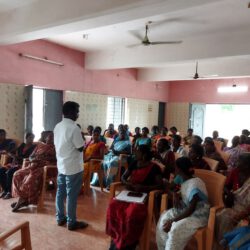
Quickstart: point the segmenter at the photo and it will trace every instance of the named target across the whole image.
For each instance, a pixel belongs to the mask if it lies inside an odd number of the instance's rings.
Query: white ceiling
[[[9,11],[16,9],[17,9],[26,5],[28,5],[36,1],[39,1],[37,0],[0,0],[0,12],[4,12]]]
[[[215,36],[219,33],[230,33],[235,31],[246,30],[250,33],[250,9],[247,8],[246,1],[226,0],[228,1],[221,1],[215,4],[214,3],[185,9],[171,13],[154,16],[147,16],[144,18],[139,19],[98,28],[86,30],[68,34],[50,37],[49,40],[74,48],[85,51],[107,50],[117,48],[123,48],[129,45],[138,43],[138,41],[131,33],[136,32],[143,37],[145,30],[145,24],[149,21],[154,22],[150,26],[149,37],[151,41],[182,40],[185,45],[185,39],[195,38],[201,36]],[[87,34],[87,38],[83,38],[83,34]],[[161,45],[161,47],[167,47],[171,45]]]
[[[250,60],[250,11],[247,0],[177,0],[122,0],[118,1],[112,0],[107,0],[100,2],[100,0],[75,0],[71,1],[65,0],[26,0],[18,1],[10,0],[6,1],[0,0],[0,22],[4,24],[0,28],[0,43],[12,43],[12,41],[25,41],[40,38],[44,38],[56,43],[85,52],[85,66],[90,69],[138,68],[138,79],[152,81],[160,81],[189,79],[194,74],[196,61],[199,61],[199,74],[204,75],[218,75],[223,78],[228,77],[250,76],[250,67],[248,67]],[[132,46],[140,43],[138,37],[144,37],[145,22],[152,21],[148,35],[151,42],[182,40],[182,44],[146,46]],[[7,19],[14,8],[20,19],[16,20],[14,14],[11,20]],[[33,13],[32,22],[26,17],[29,12]]]

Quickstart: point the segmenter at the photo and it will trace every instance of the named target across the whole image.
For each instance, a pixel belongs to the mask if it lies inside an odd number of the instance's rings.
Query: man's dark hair
[[[63,115],[70,115],[74,112],[78,110],[80,106],[79,105],[78,103],[71,101],[67,101],[69,102],[65,102],[63,106]]]

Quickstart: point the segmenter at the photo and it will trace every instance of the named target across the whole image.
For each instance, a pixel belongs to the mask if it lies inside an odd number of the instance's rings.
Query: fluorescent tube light
[[[59,62],[53,61],[46,58],[42,58],[34,56],[27,54],[25,54],[19,53],[19,56],[22,57],[23,57],[35,60],[40,61],[47,63],[53,64],[59,66],[64,66],[64,64]]]
[[[232,85],[234,86],[228,86],[218,87],[217,91],[219,92],[217,93],[240,93],[247,92],[248,90],[248,86],[236,86]]]

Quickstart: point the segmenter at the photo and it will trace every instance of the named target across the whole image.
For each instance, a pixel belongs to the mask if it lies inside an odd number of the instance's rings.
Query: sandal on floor
[[[18,205],[18,201],[16,205],[12,210],[12,212],[17,212],[20,208],[28,206],[30,204],[26,201],[23,202],[19,204]]]
[[[17,202],[13,202],[12,204],[11,202],[11,208],[14,208],[16,206]]]

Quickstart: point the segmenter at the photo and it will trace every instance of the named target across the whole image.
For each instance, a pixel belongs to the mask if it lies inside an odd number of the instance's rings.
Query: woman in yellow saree
[[[90,160],[93,159],[103,159],[105,150],[105,144],[100,139],[100,131],[95,129],[91,140],[87,145],[84,151],[84,169],[83,180],[84,186],[87,185],[87,182],[90,177]],[[92,168],[96,169],[100,167],[100,163],[98,162],[93,162],[92,167]]]

